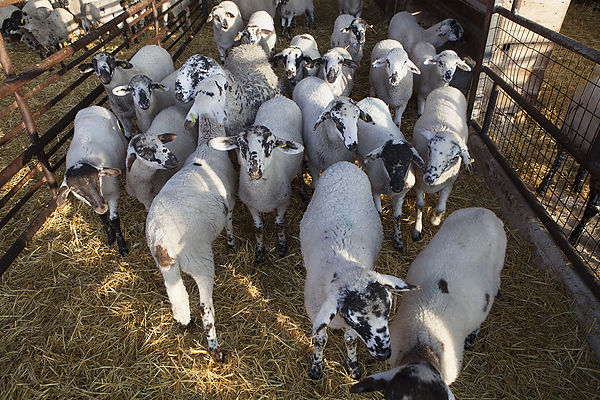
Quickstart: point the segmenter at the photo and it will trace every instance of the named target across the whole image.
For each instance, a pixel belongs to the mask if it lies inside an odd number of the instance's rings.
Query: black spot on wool
[[[387,382],[384,392],[387,399],[434,400],[448,400],[448,395],[442,379],[438,371],[428,363],[427,365],[438,379],[430,381],[424,381],[419,378],[417,366],[409,365],[398,372],[391,381]]]
[[[440,279],[438,283],[438,286],[442,293],[449,293],[448,288],[448,284],[446,280],[442,279]]]

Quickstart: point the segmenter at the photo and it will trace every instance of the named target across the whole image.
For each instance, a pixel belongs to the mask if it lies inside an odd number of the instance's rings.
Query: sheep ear
[[[103,167],[98,170],[98,176],[115,177],[121,174],[121,170],[117,168],[111,168]]]
[[[371,124],[375,125],[375,123],[369,113],[362,111],[364,110],[359,109],[359,118],[363,121],[367,123],[371,123]]]
[[[176,139],[177,135],[178,134],[170,133],[163,133],[165,134],[161,134],[157,135],[157,138],[164,144],[168,143]]]
[[[371,162],[381,157],[381,154],[383,150],[384,145],[380,146],[373,150],[365,156],[363,162],[366,164]]]
[[[137,157],[136,153],[135,152],[131,152],[133,153],[130,153],[126,161],[126,168],[129,173],[131,169],[131,168]]]
[[[403,280],[394,276],[385,274],[377,274],[377,281],[381,284],[387,289],[393,292],[397,292],[408,291],[412,290],[419,289],[419,285],[414,285],[407,283]]]
[[[153,82],[150,85],[150,89],[153,90],[160,90],[163,92],[167,92],[171,89],[167,86],[159,83]]]
[[[208,18],[206,20],[207,23],[211,22],[213,19],[212,11],[208,16]]]
[[[467,170],[470,174],[472,173],[472,169],[471,158],[467,148],[461,149],[460,156],[465,164],[465,166]]]
[[[342,65],[353,69],[358,68],[359,64],[355,61],[351,59],[344,59],[342,63]]]
[[[422,158],[416,149],[412,145],[411,148],[413,155],[412,161],[414,162],[417,167],[423,171],[425,171],[426,167],[424,160]]]
[[[241,40],[244,35],[245,31],[246,30],[243,30],[238,33],[234,39],[234,41],[238,41]]]
[[[432,56],[434,57],[430,57],[424,60],[423,63],[425,65],[432,65],[437,64],[438,58],[437,56]]]
[[[465,62],[462,60],[457,63],[457,65],[458,67],[463,70],[468,72],[471,71],[471,67]]]
[[[209,142],[209,146],[216,150],[222,151],[226,151],[234,149],[238,147],[237,138],[236,136],[227,136],[223,137],[212,138]]]
[[[377,68],[381,67],[386,66],[387,62],[386,58],[381,58],[377,59],[372,62],[372,66],[373,68]]]
[[[405,64],[408,70],[413,73],[419,75],[421,74],[421,72],[417,66],[410,60],[407,60]]]
[[[56,201],[57,207],[59,207],[63,204],[67,197],[70,192],[70,189],[64,182],[59,189],[58,194],[57,192],[57,197]]]
[[[131,92],[132,91],[129,87],[125,85],[115,87],[112,91],[113,93],[114,94],[118,96],[125,96]]]
[[[117,66],[122,68],[125,69],[129,69],[133,68],[133,63],[132,65],[129,61],[119,60],[115,60]]]
[[[384,391],[388,383],[393,379],[397,372],[398,372],[399,368],[395,368],[390,370],[381,372],[371,375],[359,382],[349,388],[350,393],[361,393],[377,391]]]
[[[79,65],[78,64],[78,68],[81,73],[86,73],[90,72],[95,71],[95,70],[92,63],[83,63]]]
[[[277,148],[285,153],[290,154],[299,154],[303,152],[304,150],[304,146],[298,142],[287,140],[276,139],[274,145]]]
[[[334,294],[330,294],[326,299],[322,305],[313,323],[312,331],[308,337],[310,339],[316,336],[322,329],[326,328],[333,319],[337,313],[337,299]]]
[[[330,111],[328,110],[326,110],[322,112],[315,124],[313,130],[316,130],[317,128],[322,122],[331,117]]]

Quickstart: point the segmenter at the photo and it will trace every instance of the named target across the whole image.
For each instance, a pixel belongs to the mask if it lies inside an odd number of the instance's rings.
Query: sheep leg
[[[400,106],[395,108],[395,112],[394,121],[396,125],[400,128],[401,124],[401,119],[404,112],[406,108],[406,104],[402,106]]]
[[[320,331],[312,340],[314,349],[313,352],[310,369],[308,374],[310,378],[315,380],[320,378],[322,374],[323,362],[323,357],[324,349],[326,345],[328,336],[327,336],[326,328]]]
[[[320,170],[317,166],[312,166],[309,162],[308,167],[308,169],[312,180],[311,187],[313,191],[316,189],[320,175]]]
[[[118,200],[109,201],[110,219],[110,225],[115,235],[119,253],[123,256],[128,253],[128,249],[124,238],[122,234],[118,212]]]
[[[587,174],[588,174],[585,168],[586,167],[580,166],[577,174],[572,185],[572,191],[575,193],[581,193],[586,177],[587,179]]]
[[[226,49],[221,47],[218,47],[218,50],[220,55],[221,63],[224,64],[226,56]]]
[[[115,232],[114,231],[109,221],[109,220],[108,216],[109,212],[107,212],[103,214],[98,214],[106,231],[108,240],[108,245],[111,246],[114,242],[116,238]]]
[[[452,189],[453,184],[450,184],[440,191],[440,194],[438,204],[431,219],[431,223],[433,226],[437,226],[440,224],[444,214],[446,210],[446,204]]]
[[[233,207],[227,207],[226,216],[226,225],[225,227],[227,235],[227,244],[230,249],[233,249],[235,245],[235,240],[233,228]]]
[[[133,124],[130,118],[122,116],[117,114],[117,117],[122,126],[124,135],[128,141],[129,140],[130,140],[132,136]]]
[[[380,217],[382,216],[382,207],[381,198],[381,194],[373,194],[373,200]]]
[[[480,331],[480,328],[478,328],[471,333],[465,338],[464,347],[465,350],[468,350],[472,345]]]
[[[424,94],[419,94],[417,98],[417,115],[420,116],[423,114],[426,97]]]
[[[289,201],[283,205],[277,208],[277,213],[276,217],[275,224],[278,230],[278,253],[280,257],[284,257],[287,253],[287,244],[285,232],[285,218],[287,210],[289,206]]]
[[[415,207],[416,213],[416,218],[415,225],[412,236],[414,242],[422,240],[422,220],[424,205],[424,191],[420,190],[415,187],[416,197]]]
[[[316,25],[314,15],[314,8],[309,8],[306,12],[307,17],[307,21],[309,18],[312,25],[312,29],[316,29]],[[311,28],[308,25],[308,21],[307,23],[307,27]]]
[[[402,211],[403,203],[405,198],[406,192],[402,194],[392,197],[393,207],[394,233],[393,239],[394,241],[394,247],[401,252],[404,251],[402,237],[401,227]]]
[[[344,340],[346,347],[347,353],[346,364],[349,376],[353,379],[357,380],[361,378],[361,373],[357,358],[357,335],[355,331],[350,328],[346,328],[344,336]]]
[[[558,169],[564,162],[567,156],[567,152],[563,149],[559,147],[557,155],[551,167],[536,190],[536,193],[541,196],[545,194],[556,173]]]
[[[264,246],[263,235],[264,227],[260,212],[252,207],[248,206],[248,208],[251,214],[253,219],[256,232],[255,262],[258,264],[264,262],[265,250]]]
[[[302,203],[306,205],[309,203],[309,198],[306,185],[304,181],[303,176],[302,169],[298,174],[299,187],[301,199]]]
[[[600,212],[600,193],[592,190],[589,195],[585,210],[581,220],[573,230],[568,239],[573,246],[577,245],[579,241],[585,227],[590,220],[596,215]]]
[[[191,319],[189,305],[189,299],[187,291],[182,280],[179,264],[176,262],[167,268],[163,268],[157,263],[163,276],[169,300],[171,304],[174,319],[182,325],[187,326],[190,322]]]
[[[205,276],[192,272],[191,274],[196,282],[199,290],[200,300],[200,308],[202,321],[208,344],[208,351],[212,359],[217,362],[222,362],[224,359],[223,353],[219,345],[216,333],[215,320],[215,314],[212,297],[213,281]],[[210,261],[212,265],[212,252],[210,255]]]

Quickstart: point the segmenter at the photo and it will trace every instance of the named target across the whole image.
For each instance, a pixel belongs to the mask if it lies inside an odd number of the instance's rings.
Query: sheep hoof
[[[128,254],[128,249],[124,244],[123,246],[119,245],[118,248],[118,250],[121,256],[124,256]]]
[[[262,249],[256,249],[255,256],[255,264],[260,264],[264,262],[265,257],[265,253],[264,248],[260,248]]]
[[[194,318],[190,318],[189,322],[186,324],[179,323],[179,327],[181,331],[185,332],[194,330],[196,326],[196,323]]]
[[[314,380],[320,379],[322,375],[322,364],[311,363],[311,366],[308,373],[309,378],[313,379]]]
[[[422,232],[418,231],[413,231],[412,237],[414,242],[418,242],[418,241],[422,240]]]
[[[440,225],[441,222],[444,214],[444,212],[439,212],[435,211],[431,219],[431,223],[433,226],[437,226]]]
[[[111,230],[107,232],[107,238],[108,246],[112,246],[114,243],[116,239],[116,235],[114,231]]]
[[[224,355],[219,346],[218,348],[214,349],[208,349],[208,352],[213,360],[220,363],[224,362]]]
[[[404,250],[403,243],[401,237],[398,237],[394,236],[394,246],[398,251],[403,252]]]
[[[287,242],[283,241],[278,243],[278,254],[280,257],[284,257],[287,253]]]
[[[361,378],[361,373],[360,368],[357,361],[355,360],[353,361],[349,359],[346,359],[346,365],[348,373],[351,379],[358,380]]]
[[[480,329],[478,328],[475,330],[465,338],[464,347],[465,350],[468,350],[472,345],[476,338],[479,333]]]

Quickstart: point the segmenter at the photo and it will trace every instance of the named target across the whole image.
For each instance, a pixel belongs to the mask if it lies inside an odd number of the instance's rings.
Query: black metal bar
[[[470,124],[479,135],[478,135],[486,145],[492,155],[499,163],[509,178],[532,209],[547,229],[551,236],[572,264],[577,273],[598,299],[600,299],[600,285],[595,276],[591,273],[589,268],[585,265],[576,251],[570,244],[555,221],[549,216],[545,209],[539,202],[536,196],[528,189],[510,163],[499,151],[492,140],[486,135],[481,134],[482,130],[477,121],[471,119]]]
[[[489,99],[488,100],[488,105],[487,105],[482,128],[482,134],[487,136],[489,131],[494,114],[494,112],[498,96],[499,91],[497,83],[493,83]]]

